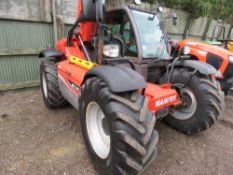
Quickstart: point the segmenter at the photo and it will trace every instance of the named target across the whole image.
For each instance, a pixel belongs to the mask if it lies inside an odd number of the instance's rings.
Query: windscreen
[[[169,53],[167,45],[164,34],[161,27],[158,17],[156,15],[147,13],[135,10],[132,10],[133,15],[135,19],[138,29],[141,41],[143,54],[143,58],[160,58],[165,59],[169,58]]]

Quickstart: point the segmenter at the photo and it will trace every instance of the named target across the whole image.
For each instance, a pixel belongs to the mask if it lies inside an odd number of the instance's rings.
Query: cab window
[[[134,33],[128,16],[125,11],[121,10],[117,10],[117,11],[108,12],[106,16],[106,22],[107,24],[112,30],[113,35],[115,35],[119,37],[123,40],[125,49],[125,55],[128,56],[136,57],[138,56],[136,42]]]

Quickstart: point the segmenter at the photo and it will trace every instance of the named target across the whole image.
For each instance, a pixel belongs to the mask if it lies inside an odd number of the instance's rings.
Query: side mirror
[[[176,26],[177,24],[177,20],[178,18],[176,13],[173,13],[173,25]]]
[[[103,21],[104,20],[103,7],[104,6],[103,1],[84,0],[83,2],[82,0],[82,13],[81,17],[82,21],[86,21],[93,22]]]
[[[177,20],[178,18],[176,13],[174,13],[170,16],[165,17],[165,20],[172,18],[173,25],[176,26],[177,24]]]

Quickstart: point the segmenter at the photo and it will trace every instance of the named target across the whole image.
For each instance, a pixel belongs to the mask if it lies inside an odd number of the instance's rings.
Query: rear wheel
[[[224,98],[224,94],[221,90],[220,85],[216,80],[216,79],[209,76],[199,75],[201,74],[197,73],[190,79],[192,75],[192,70],[185,68],[175,69],[171,79],[172,84],[179,88],[180,93],[180,97],[182,101],[181,105],[176,107],[170,111],[169,115],[163,119],[167,124],[176,129],[182,132],[189,134],[197,133],[205,130],[212,126],[215,122],[221,115],[224,109],[225,105]],[[164,82],[164,76],[162,80]]]
[[[132,175],[140,173],[146,169],[154,159],[157,154],[157,150],[156,146],[158,141],[158,134],[154,129],[156,119],[154,115],[148,111],[148,100],[137,92],[130,92],[119,94],[115,94],[110,91],[109,88],[105,82],[98,78],[93,78],[86,81],[83,87],[80,102],[80,117],[82,128],[83,137],[90,156],[99,173],[103,175]]]
[[[232,96],[233,96],[233,78],[228,79],[225,83],[226,83],[226,84],[223,90],[224,90],[225,94],[225,95]]]
[[[58,80],[57,68],[57,64],[53,61],[47,60],[43,60],[40,67],[40,72],[41,86],[44,102],[45,104],[49,109],[54,108],[58,108],[62,107],[67,104],[66,100],[63,97],[59,89]]]

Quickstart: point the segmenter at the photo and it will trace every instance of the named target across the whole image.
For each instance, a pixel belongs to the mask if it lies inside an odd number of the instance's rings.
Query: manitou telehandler
[[[168,47],[166,36],[155,13],[148,12],[131,3],[127,6],[114,9],[106,12],[103,2],[99,0],[78,0],[78,19],[70,30],[67,37],[62,39],[56,44],[56,48],[49,47],[38,55],[42,59],[40,71],[42,91],[45,104],[49,108],[60,108],[68,102],[78,110],[84,140],[88,151],[94,165],[100,174],[107,175],[128,175],[141,174],[151,163],[157,155],[158,132],[153,129],[157,119],[161,118],[177,130],[190,134],[199,132],[207,129],[218,119],[224,109],[224,97],[218,83],[215,79],[216,70],[211,66],[202,62],[186,60],[188,56],[182,56],[181,60],[174,63],[173,59],[169,56]],[[163,80],[162,86],[157,84]],[[139,0],[134,1],[139,5]]]

